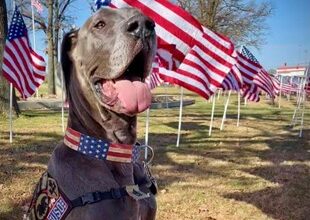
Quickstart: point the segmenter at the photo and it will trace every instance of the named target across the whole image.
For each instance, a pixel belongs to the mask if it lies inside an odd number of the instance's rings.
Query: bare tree
[[[54,14],[53,9],[54,11],[54,1],[52,0],[48,0],[48,20],[47,31],[48,51],[48,90],[49,94],[56,94],[55,77],[54,55],[55,46],[53,37],[54,27],[54,23],[53,25],[54,19],[53,21]]]
[[[266,19],[272,14],[273,10],[272,4],[268,0],[257,3],[256,1],[252,0],[251,1],[245,0],[177,0],[180,6],[187,10],[197,18],[204,25],[210,29],[229,37],[235,44],[239,45],[243,44],[259,48],[265,41],[265,35],[268,29],[266,23]]]
[[[49,0],[45,1],[41,1],[42,5],[48,11],[47,15],[46,13],[41,14],[35,11],[35,26],[36,30],[42,30],[46,35],[48,59],[48,90],[49,94],[56,94],[55,76],[55,72],[57,69],[58,52],[57,48],[61,30],[67,30],[71,29],[71,25],[74,18],[69,15],[68,11],[69,7],[77,0]],[[32,16],[30,8],[31,0],[18,0],[21,10],[22,15],[26,18],[27,27],[32,28],[31,23]]]
[[[4,47],[6,35],[7,35],[7,14],[6,5],[5,1],[1,1],[0,4],[0,62],[2,65],[3,54]],[[6,79],[5,80],[2,74],[2,66],[1,64],[0,66],[0,112],[6,112],[8,108],[9,92],[9,84]]]
[[[1,114],[6,113],[9,107],[9,93],[10,95],[9,88],[9,84],[7,80],[3,77],[2,72],[2,68],[3,52],[8,29],[7,26],[7,15],[6,2],[1,0],[0,5],[0,112]],[[13,95],[12,93],[13,101],[13,106],[15,110],[16,115],[18,116],[20,112],[17,102],[14,88],[13,91]]]

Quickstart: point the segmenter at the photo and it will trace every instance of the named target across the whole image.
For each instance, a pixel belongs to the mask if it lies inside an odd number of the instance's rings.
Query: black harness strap
[[[125,187],[121,187],[123,188],[113,189],[109,190],[111,191],[101,192],[99,191],[87,193],[69,202],[71,203],[72,208],[83,206],[87,204],[91,204],[99,202],[103,200],[119,199],[128,195],[128,194]]]

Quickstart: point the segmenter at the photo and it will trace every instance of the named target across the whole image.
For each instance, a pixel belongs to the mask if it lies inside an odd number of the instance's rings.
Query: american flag
[[[310,77],[308,77],[306,83],[305,82],[305,87],[304,88],[307,94],[310,94]]]
[[[260,100],[260,91],[258,87],[256,86],[258,85],[253,84],[249,86],[247,85],[245,85],[242,89],[242,94],[244,98],[250,101],[257,102],[261,101]]]
[[[99,9],[103,6],[108,6],[111,2],[111,0],[95,0],[96,9],[98,10]]]
[[[68,147],[81,153],[99,159],[112,161],[116,162],[120,162],[129,163],[138,159],[139,155],[139,151],[138,147],[132,145],[120,144],[111,143],[105,140],[98,139],[81,133],[70,128],[67,128],[65,135],[64,142]]]
[[[281,88],[281,83],[279,79],[275,76],[271,76],[271,77],[273,84],[276,96],[277,94],[278,96]]]
[[[289,94],[293,93],[297,93],[299,89],[297,84],[294,84],[290,82],[282,82],[281,88],[281,92],[284,93]]]
[[[168,69],[170,70],[175,69],[175,63],[173,60],[173,56],[170,51],[174,50],[175,49],[175,45],[163,45],[163,43],[161,48],[158,48],[154,61],[152,65],[152,71],[150,75],[146,80],[147,85],[150,89],[154,89],[155,88],[165,82],[164,81],[163,78],[162,80],[159,73],[163,71],[164,69]]]
[[[172,83],[177,84],[186,88],[199,94],[207,99],[218,89],[236,61],[232,56],[234,49],[233,44],[227,39],[211,31],[204,27],[193,17],[183,9],[166,0],[112,0],[111,7],[121,8],[124,7],[134,7],[139,9],[145,14],[154,20],[156,24],[156,33],[161,42],[165,44],[175,45],[175,49],[170,51],[173,56],[173,60],[181,63],[175,71],[168,69],[162,69],[159,73],[163,80]],[[162,47],[160,42],[158,48]]]
[[[16,8],[14,12],[7,39],[5,43],[2,68],[3,72],[3,76],[20,92],[23,98],[29,98],[43,82],[46,76],[45,72],[46,64],[43,57],[34,52],[30,46],[28,36],[27,30],[25,24],[21,15],[17,8]]]
[[[39,0],[31,0],[31,4],[36,8],[39,13],[42,13],[43,11],[43,7]]]
[[[241,53],[238,53],[238,61],[237,65],[243,77],[243,79],[244,83],[248,85],[249,88],[251,88],[251,85],[254,84],[260,89],[266,92],[270,97],[274,97],[275,95],[275,91],[273,82],[270,76],[259,63],[257,59],[254,56],[247,48],[243,46],[242,49]]]
[[[152,71],[151,73],[145,80],[146,83],[151,90],[161,85],[164,81],[161,79],[159,74],[158,74],[160,67],[159,61],[159,57],[157,56],[155,56],[154,62],[152,64]]]
[[[221,88],[225,91],[232,90],[236,91],[240,91],[243,85],[242,75],[241,74],[239,70],[236,66],[233,66],[232,70],[230,71],[224,80],[221,86]]]

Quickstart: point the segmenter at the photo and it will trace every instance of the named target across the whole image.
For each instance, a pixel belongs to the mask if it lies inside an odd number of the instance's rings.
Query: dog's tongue
[[[124,113],[132,114],[136,114],[142,112],[148,108],[151,104],[151,93],[147,85],[146,84],[139,81],[136,81],[132,82],[128,80],[119,80],[115,82],[114,86],[118,94],[118,98],[121,102],[124,109]]]

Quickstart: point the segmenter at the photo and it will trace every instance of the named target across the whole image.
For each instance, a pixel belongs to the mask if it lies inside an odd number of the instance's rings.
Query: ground
[[[283,100],[281,110],[263,97],[261,103],[250,103],[246,106],[242,105],[240,127],[236,127],[236,95],[233,96],[228,109],[228,118],[223,131],[219,130],[225,97],[220,96],[216,103],[215,126],[211,137],[208,137],[211,103],[188,92],[185,97],[195,99],[197,104],[184,108],[181,143],[179,148],[175,147],[178,118],[178,109],[151,110],[149,144],[155,148],[155,158],[151,169],[158,180],[159,187],[157,219],[191,219],[228,220],[257,219],[306,220],[310,217],[310,118],[309,103],[306,110],[304,134],[303,138],[298,138],[298,129],[289,126],[294,108],[294,101]],[[14,135],[14,141],[11,146],[8,142],[8,123],[6,118],[0,118],[0,219],[21,219],[25,204],[29,201],[34,186],[45,169],[47,162],[54,147],[63,137],[61,126],[61,113],[57,111],[25,111],[19,118],[15,118],[13,123]],[[143,142],[145,127],[145,112],[139,116],[139,138]],[[179,91],[177,88],[156,89],[156,93],[171,93],[177,95]]]

